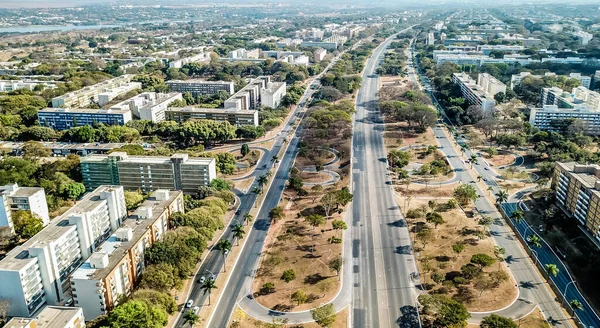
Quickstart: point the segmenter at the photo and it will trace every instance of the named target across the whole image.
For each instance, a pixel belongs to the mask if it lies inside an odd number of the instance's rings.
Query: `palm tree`
[[[536,235],[530,235],[527,237],[527,241],[533,244],[535,247],[540,248],[541,248],[541,245],[539,237]]]
[[[213,289],[217,289],[217,287],[214,280],[212,279],[206,279],[202,286],[201,285],[201,290],[203,290],[203,294],[206,295],[208,292],[209,298],[209,306],[211,302],[210,299],[210,295]]]
[[[511,217],[514,221],[518,223],[522,221],[521,220],[525,219],[524,218],[524,214],[521,210],[517,209],[518,210],[513,211],[511,215]]]
[[[257,195],[263,194],[262,193],[262,188],[256,187],[255,186],[252,190],[252,192],[256,194]]]
[[[245,231],[242,225],[241,224],[237,224],[239,225],[236,225],[232,228],[233,236],[237,240],[237,244],[239,247],[239,240],[244,238]]]
[[[198,322],[199,318],[199,316],[192,310],[190,310],[186,312],[184,316],[184,324],[190,323],[190,324],[192,327]]]
[[[493,189],[493,187],[492,186],[488,186],[487,190],[491,193],[490,194],[492,193]]]
[[[221,239],[217,244],[217,248],[221,251],[223,258],[224,259],[226,258],[224,257],[228,254],[232,247],[232,245],[230,241],[226,239]],[[226,266],[224,263],[223,269],[224,267],[224,272],[226,272]]]
[[[259,186],[262,188],[262,186],[266,184],[268,182],[268,178],[267,176],[263,174],[264,175],[259,176],[258,181]]]
[[[470,158],[471,165],[472,169],[474,164],[478,164],[478,159],[476,155],[472,154],[470,157]]]
[[[582,303],[575,299],[574,299],[570,301],[570,304],[574,309],[583,310],[583,306]]]
[[[478,175],[477,178],[478,182],[482,182],[481,181],[483,177],[480,175]]]
[[[253,220],[253,216],[249,213],[245,213],[247,214],[244,214],[243,218],[245,223],[246,224],[252,221]]]
[[[277,163],[279,159],[278,160],[278,156],[274,155],[271,159],[272,164],[273,163]]]
[[[467,149],[467,147],[463,144],[464,145],[460,145],[460,149],[462,154],[464,155],[464,153]]]
[[[497,203],[501,205],[501,204],[505,203],[508,199],[508,193],[502,189],[495,194]]]
[[[268,171],[263,174],[263,175],[267,177],[268,178],[270,178],[272,176],[272,172],[270,171]]]
[[[548,275],[551,275],[555,277],[557,276],[560,270],[558,268],[555,264],[547,264],[545,265],[546,273],[547,271]]]

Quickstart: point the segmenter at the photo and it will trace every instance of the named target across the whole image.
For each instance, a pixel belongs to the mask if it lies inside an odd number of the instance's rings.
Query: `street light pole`
[[[573,281],[572,279],[565,287],[565,289],[563,295],[563,301],[561,303],[562,306],[564,306],[564,300],[565,300],[567,296],[566,295],[568,288],[571,284],[575,283],[574,279]]]

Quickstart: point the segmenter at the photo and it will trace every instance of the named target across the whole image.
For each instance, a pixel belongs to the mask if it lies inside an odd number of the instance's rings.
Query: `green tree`
[[[268,215],[270,219],[274,222],[285,217],[284,212],[282,207],[278,206],[270,210]]]
[[[211,180],[210,185],[211,188],[218,191],[229,190],[233,189],[232,188],[231,183],[227,181],[222,179],[214,178],[216,179]]]
[[[218,243],[217,244],[217,248],[220,250],[224,260],[225,260],[225,256],[229,253],[232,247],[232,245],[230,241],[226,239],[220,239]],[[226,272],[226,265],[224,265],[223,268],[224,268],[224,272]]]
[[[306,221],[313,227],[313,229],[321,225],[325,222],[325,218],[321,215],[317,214],[313,214],[306,217]]]
[[[286,281],[284,282],[288,283],[292,281],[295,280],[296,276],[295,270],[291,269],[289,269],[284,271],[281,277],[281,280]]]
[[[440,213],[436,212],[428,212],[426,216],[426,221],[432,224],[434,224],[435,229],[437,229],[437,227],[439,224],[443,224],[445,222],[443,218]]]
[[[337,276],[338,276],[338,279],[340,279],[339,275],[342,269],[343,264],[343,260],[341,256],[337,256],[328,263],[328,267],[333,271],[335,271]]]
[[[233,236],[237,241],[238,247],[239,245],[239,240],[243,239],[245,232],[244,227],[240,224],[236,225],[232,228]]]
[[[511,217],[514,221],[518,223],[522,221],[521,220],[525,219],[524,218],[524,214],[521,210],[517,209],[518,210],[513,211],[511,215]]]
[[[302,290],[298,290],[291,294],[291,300],[298,303],[296,304],[299,305],[305,303],[308,299],[308,295]]]
[[[472,185],[468,184],[463,184],[456,188],[455,189],[453,195],[456,200],[462,205],[467,205],[472,201],[474,202],[477,198],[477,193],[475,189]]]
[[[505,203],[508,199],[508,194],[507,192],[503,190],[500,190],[495,194],[497,203],[501,205],[501,204]]]
[[[427,228],[421,228],[421,229],[416,235],[416,239],[420,241],[423,245],[424,249],[428,243],[434,239],[434,235],[432,231]]]
[[[245,215],[244,213],[243,220],[244,218],[244,223],[246,224],[250,222],[252,222],[253,218],[253,217],[250,213],[246,213]]]
[[[136,208],[144,200],[144,196],[139,192],[131,191],[125,191],[124,194],[125,201],[127,210],[132,210]]]
[[[547,273],[552,276],[557,277],[558,274],[560,270],[558,268],[555,264],[546,264],[545,267]]]
[[[184,321],[184,324],[188,324],[188,323],[193,327],[199,320],[200,319],[198,315],[192,310],[188,310],[184,315],[183,317]]]
[[[332,303],[327,304],[311,310],[311,314],[313,319],[319,326],[324,327],[329,327],[336,321],[337,317]]]
[[[467,321],[471,316],[463,304],[451,299],[447,299],[442,303],[436,319],[435,324],[439,327],[466,327]]]
[[[333,220],[332,223],[332,228],[337,231],[341,230],[345,230],[348,228],[346,222],[342,220]]]
[[[242,144],[240,152],[243,157],[245,157],[249,152],[250,154],[250,149],[248,145],[249,144]]]
[[[163,292],[168,292],[174,288],[181,285],[181,280],[178,275],[177,269],[173,265],[166,263],[161,263],[157,264],[152,264],[147,266],[144,271],[140,285],[143,288],[147,288]]]
[[[452,245],[452,248],[455,253],[459,254],[464,251],[465,247],[465,245],[461,243],[457,243]]]
[[[49,157],[51,154],[51,150],[39,142],[35,141],[27,141],[22,145],[23,158],[28,160],[35,159],[43,157]]]
[[[135,300],[141,300],[146,302],[150,304],[161,308],[169,314],[174,314],[177,310],[177,305],[173,297],[167,293],[166,293],[151,289],[137,289],[133,294],[131,298]]]
[[[85,187],[82,183],[74,182],[68,184],[64,186],[64,194],[66,198],[74,200],[78,199],[79,197],[85,193]]]
[[[540,248],[542,247],[540,239],[537,235],[533,234],[532,234],[527,237],[527,241],[535,246],[535,247]]]
[[[470,260],[471,263],[477,265],[482,269],[483,268],[491,265],[495,263],[495,259],[492,257],[486,254],[483,253],[473,254]]]
[[[212,292],[213,289],[217,289],[217,287],[214,280],[212,279],[206,279],[202,286],[201,285],[201,290],[203,290],[203,294],[206,295],[208,292],[209,298],[209,305],[211,304],[211,300],[210,296]]]
[[[570,304],[573,309],[582,310],[584,309],[582,303],[575,299],[574,299],[572,300],[571,300],[569,304]]]
[[[108,316],[108,323],[111,328],[131,327],[132,328],[163,328],[168,322],[168,316],[166,312],[159,307],[151,306],[146,302],[139,300],[130,300],[116,307]]]
[[[505,317],[499,316],[495,314],[492,314],[489,316],[484,317],[480,324],[480,328],[517,328],[518,326],[512,319]]]
[[[29,211],[22,210],[18,210],[11,213],[11,215],[15,232],[20,238],[24,239],[28,239],[32,237],[44,228],[42,219],[36,216]]]

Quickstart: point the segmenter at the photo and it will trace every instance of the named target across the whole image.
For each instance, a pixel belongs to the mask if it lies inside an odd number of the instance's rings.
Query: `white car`
[[[188,300],[188,302],[187,302],[185,307],[187,308],[191,308],[193,304],[193,300]]]

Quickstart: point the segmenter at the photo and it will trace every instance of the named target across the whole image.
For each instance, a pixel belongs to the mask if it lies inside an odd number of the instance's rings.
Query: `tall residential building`
[[[94,85],[88,86],[76,91],[74,91],[52,99],[52,107],[57,108],[84,107],[93,103],[95,103],[102,106],[111,100],[130,91],[141,89],[141,83],[135,82],[131,82],[134,77],[132,74],[127,74],[122,76],[101,82]]]
[[[433,32],[429,32],[427,35],[426,42],[427,45],[433,45],[435,43],[435,39],[434,34]]]
[[[177,100],[182,100],[182,94],[178,92],[174,92],[166,94],[165,93],[145,92],[136,96],[110,107],[111,109],[122,110],[131,110],[134,116],[135,116],[142,120],[148,120],[157,123],[165,120],[165,112],[167,109],[169,104]]]
[[[170,89],[170,90],[182,93],[190,92],[194,97],[201,95],[215,94],[221,90],[225,91],[229,94],[234,94],[234,82],[228,81],[208,81],[193,79],[191,80],[177,80],[167,81],[166,84]]]
[[[529,123],[533,126],[541,130],[560,133],[565,132],[565,130],[571,122],[571,119],[578,119],[585,122],[585,133],[591,135],[600,135],[600,111],[591,109],[585,106],[580,106],[573,108],[560,108],[556,105],[545,105],[541,108],[537,108],[531,109]]]
[[[118,177],[118,183],[128,190],[140,190],[144,193],[159,189],[181,190],[187,193],[196,193],[199,186],[207,186],[216,176],[216,161],[212,158],[189,158],[187,154],[175,154],[170,157],[158,156],[129,156],[124,152],[114,152],[108,155],[91,155],[81,158],[81,169],[84,183],[87,189],[91,190],[96,186]]]
[[[465,99],[471,104],[480,106],[484,112],[491,111],[494,107],[496,103],[494,97],[497,92],[506,92],[506,86],[502,83],[488,74],[479,74],[477,83],[466,73],[453,73],[452,78],[453,83],[458,84]]]
[[[145,266],[145,250],[155,242],[161,239],[168,229],[168,224],[171,214],[184,211],[183,193],[180,191],[156,190],[149,199],[143,202],[133,215],[126,219],[122,225],[72,274],[70,278],[74,305],[82,308],[87,321],[92,320],[110,311],[118,305],[118,301],[121,296],[129,296],[134,288],[138,284]]]
[[[12,217],[12,212],[20,210],[29,211],[34,215],[43,221],[44,226],[50,222],[45,192],[43,188],[33,187],[19,187],[16,183],[11,185],[0,186],[0,227],[9,227],[10,230],[14,232]]]
[[[38,110],[38,120],[40,125],[58,130],[64,130],[79,126],[90,125],[94,125],[98,123],[102,123],[106,125],[123,125],[132,120],[132,112],[128,109],[87,109],[79,108],[75,109],[67,108],[46,108]]]
[[[559,207],[571,218],[575,219],[578,224],[584,228],[587,235],[597,243],[600,242],[600,166],[596,165],[588,165],[578,164],[574,162],[565,163],[557,162],[555,168],[552,185],[556,193],[556,201]]]
[[[0,298],[10,300],[9,316],[20,316],[29,317],[38,311],[44,304],[55,305],[63,304],[71,298],[69,275],[84,261],[89,257],[108,236],[120,226],[127,213],[125,203],[123,186],[102,186],[87,194],[63,215],[52,220],[49,225],[27,241],[9,252],[0,262]]]
[[[260,90],[260,98],[261,105],[272,108],[276,108],[281,105],[282,101],[286,94],[286,82],[271,82],[273,83],[268,83],[267,87]]]
[[[86,326],[82,308],[77,307],[51,306],[47,306],[33,318],[16,317],[11,319],[3,328],[85,328]]]
[[[571,94],[557,87],[547,88],[543,88],[541,94],[541,105],[555,105],[561,108],[582,109],[594,111],[600,111],[600,93],[592,91],[584,87],[581,86],[573,89]]]
[[[226,121],[235,126],[258,126],[259,123],[258,110],[233,110],[208,108],[184,107],[182,108],[169,108],[166,112],[167,120],[181,123],[191,119],[202,119],[213,120],[221,122],[225,122]]]
[[[270,76],[260,76],[260,77],[250,80],[248,84],[244,87],[234,94],[224,102],[224,108],[234,110],[241,110],[256,109],[259,105],[261,101],[260,97],[261,95],[260,93],[261,89],[267,88],[267,87],[270,82]]]
[[[0,80],[0,91],[4,92],[8,92],[23,89],[30,90],[34,90],[38,85],[44,89],[56,89],[56,82],[52,81],[46,81],[24,80]]]
[[[314,54],[314,60],[315,62],[319,62],[323,60],[325,57],[327,53],[327,50],[322,48],[319,48],[315,50],[313,54]]]

